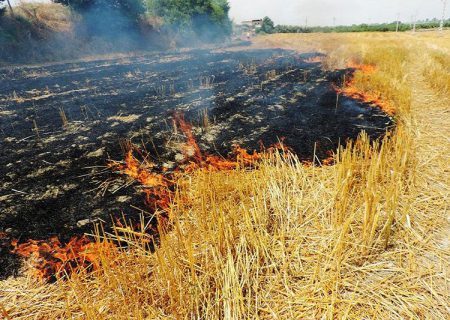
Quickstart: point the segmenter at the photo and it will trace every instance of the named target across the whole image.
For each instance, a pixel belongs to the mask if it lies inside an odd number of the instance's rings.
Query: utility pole
[[[399,30],[400,18],[400,13],[398,13],[397,18],[396,28],[396,32],[400,31]]]
[[[444,25],[445,16],[446,12],[447,0],[441,0],[443,4],[443,8],[441,21],[440,24],[439,31],[443,31]]]
[[[418,17],[414,16],[413,25],[413,33],[417,32],[416,31],[416,28],[417,18]]]
[[[10,0],[7,0],[8,5],[11,12],[11,16],[12,14],[14,17],[14,12],[10,2]]]

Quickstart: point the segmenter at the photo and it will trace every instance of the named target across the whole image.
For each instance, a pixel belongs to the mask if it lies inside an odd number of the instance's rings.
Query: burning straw
[[[395,108],[392,102],[387,99],[382,92],[367,88],[367,85],[371,80],[376,71],[376,66],[368,64],[359,64],[352,61],[348,63],[349,68],[356,70],[357,73],[347,78],[342,88],[336,88],[337,93],[362,102],[371,104],[379,108],[391,116],[395,114]]]
[[[15,279],[0,284],[0,311],[4,316],[16,319],[37,318],[118,318],[137,319],[141,318],[270,319],[445,319],[450,311],[447,302],[450,252],[436,237],[436,228],[445,228],[444,187],[442,145],[430,148],[436,131],[430,123],[421,127],[428,138],[418,137],[414,117],[429,118],[428,110],[436,117],[445,118],[445,111],[440,114],[426,102],[411,112],[410,82],[403,82],[401,77],[417,67],[408,56],[421,57],[418,52],[407,53],[405,65],[397,63],[407,45],[397,40],[386,48],[386,34],[380,39],[371,36],[362,50],[355,37],[343,35],[339,41],[355,51],[365,51],[370,62],[382,61],[370,81],[365,82],[366,89],[382,91],[396,107],[397,129],[381,142],[371,142],[365,135],[339,150],[335,166],[323,167],[305,166],[293,157],[287,158],[276,155],[270,159],[261,159],[255,171],[239,166],[234,170],[210,170],[206,155],[194,152],[193,156],[201,160],[194,171],[181,177],[173,190],[174,205],[170,207],[171,231],[159,225],[160,239],[154,253],[148,251],[139,231],[130,230],[123,235],[109,235],[109,239],[134,244],[113,259],[106,259],[95,276],[77,275],[55,285],[38,285],[33,280]],[[413,86],[423,93],[430,92],[422,82]],[[130,169],[133,176],[141,179],[141,170]],[[337,35],[313,35],[319,37],[337,37]],[[324,38],[322,45],[334,42]],[[356,77],[355,86],[364,80]],[[121,164],[123,173],[129,164]],[[429,159],[429,150],[433,151],[433,158]]]
[[[292,156],[291,150],[280,142],[259,153],[255,151],[251,154],[244,149],[236,145],[233,150],[233,156],[228,159],[216,155],[212,155],[202,152],[193,134],[191,124],[186,122],[182,113],[176,112],[174,116],[174,124],[185,135],[186,141],[182,148],[184,158],[177,168],[170,172],[149,161],[150,156],[144,156],[142,162],[135,157],[135,153],[142,155],[144,153],[131,144],[123,162],[111,161],[108,166],[114,171],[131,178],[141,185],[146,196],[146,204],[149,211],[158,215],[159,223],[166,226],[168,218],[172,212],[172,205],[180,205],[174,202],[179,181],[187,173],[193,173],[197,171],[213,172],[218,171],[228,171],[243,168],[256,167],[264,159],[269,159],[279,152],[283,152],[285,158]],[[74,236],[64,245],[57,237],[53,237],[48,240],[29,240],[24,243],[19,244],[17,240],[12,241],[13,253],[29,259],[29,270],[31,274],[39,279],[51,281],[82,272],[100,270],[102,251],[114,254],[113,246],[109,241],[103,242],[97,242],[86,236]],[[144,225],[143,223],[132,226],[122,227],[122,222],[118,220],[114,230],[122,232],[131,230],[134,235]],[[141,235],[149,239],[158,235],[159,231],[149,228],[141,231]],[[98,232],[97,238],[101,236]]]

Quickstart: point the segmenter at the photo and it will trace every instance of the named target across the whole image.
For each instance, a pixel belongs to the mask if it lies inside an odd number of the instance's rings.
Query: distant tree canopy
[[[78,33],[86,34],[88,36],[95,36],[104,38],[111,42],[116,42],[120,39],[130,39],[139,35],[139,25],[146,11],[146,7],[143,0],[53,0],[53,2],[59,3],[70,7],[82,15],[82,23],[78,24]]]
[[[228,15],[230,8],[229,4],[227,0],[147,0],[147,6],[149,14],[164,18],[165,24],[181,32],[186,33],[193,32],[201,38],[210,38],[219,39],[231,33],[231,22]]]
[[[339,33],[348,32],[392,32],[397,30],[401,32],[413,30],[413,23],[404,23],[399,21],[397,26],[397,21],[389,23],[344,25],[332,27],[328,26],[321,26],[311,27],[292,25],[275,25],[273,21],[267,16],[263,19],[261,27],[256,31],[270,34],[273,33],[312,33],[317,32],[328,33],[335,32]],[[440,25],[440,20],[435,18],[416,22],[416,30],[438,28]],[[450,28],[450,19],[444,21],[444,28]]]
[[[266,33],[273,33],[273,32],[275,28],[274,22],[268,17],[267,16],[263,18],[262,25],[260,31]]]
[[[145,0],[53,0],[54,2],[69,6],[78,11],[82,13],[87,11],[96,9],[101,10],[107,9],[110,10],[115,10],[128,17],[134,19],[139,19],[146,11]]]
[[[393,32],[397,30],[397,22],[395,21],[390,23],[372,24],[365,24],[331,27],[327,26],[321,27],[310,27],[286,25],[276,25],[272,32],[264,31],[267,33],[301,33],[324,32],[324,33],[335,32],[339,33],[344,32]],[[418,21],[416,25],[416,29],[430,29],[439,27],[440,20],[436,19],[424,21]],[[409,23],[400,23],[398,25],[398,31],[402,32],[405,31],[409,31],[413,29],[413,25]],[[450,20],[446,20],[444,23],[444,27],[450,27]]]

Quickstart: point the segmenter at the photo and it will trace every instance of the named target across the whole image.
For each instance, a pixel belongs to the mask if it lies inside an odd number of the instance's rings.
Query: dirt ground
[[[315,154],[318,163],[348,139],[354,139],[364,129],[374,138],[382,136],[393,124],[393,120],[379,109],[344,97],[338,99],[332,85],[342,83],[343,76],[353,70],[324,71],[314,57],[321,57],[318,53],[299,54],[293,51],[274,49],[214,51],[203,50],[179,53],[153,54],[120,59],[5,68],[0,70],[0,229],[3,239],[43,239],[56,235],[63,240],[90,230],[94,221],[111,222],[111,216],[137,217],[145,208],[142,194],[133,184],[106,167],[108,159],[121,160],[124,156],[123,145],[128,141],[138,144],[154,157],[153,161],[171,166],[179,151],[177,147],[184,137],[173,128],[172,115],[175,110],[185,113],[186,119],[194,125],[194,132],[201,147],[209,152],[226,156],[236,142],[249,150],[259,150],[261,143],[268,146],[282,139],[304,160],[313,160]],[[5,269],[16,269],[14,259],[7,254],[7,240],[3,240],[0,262],[9,266]]]

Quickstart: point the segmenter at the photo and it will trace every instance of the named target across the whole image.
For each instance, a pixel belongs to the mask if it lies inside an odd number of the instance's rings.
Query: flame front
[[[199,146],[198,145],[192,131],[192,125],[185,121],[183,113],[179,112],[174,112],[174,125],[179,127],[186,137],[187,141],[182,150],[186,158],[194,158],[195,161],[201,163],[203,160],[203,156]],[[192,152],[193,149],[193,154]]]
[[[192,125],[187,122],[181,112],[175,112],[173,118],[173,123],[184,135],[186,140],[181,149],[183,155],[183,159],[172,173],[164,170],[159,170],[155,164],[151,163],[146,160],[141,163],[133,156],[133,147],[127,152],[124,163],[112,161],[109,166],[114,170],[132,178],[141,184],[144,190],[146,197],[146,203],[153,211],[160,210],[167,213],[171,206],[175,188],[179,177],[179,173],[189,173],[199,170],[214,171],[233,170],[239,167],[249,167],[256,166],[259,161],[263,158],[264,153],[255,151],[251,153],[237,145],[233,146],[233,154],[230,158],[226,158],[216,155],[212,155],[202,152],[196,140],[192,131]],[[281,142],[272,146],[266,150],[266,154],[270,154],[279,151],[286,153],[291,153],[290,149],[286,147]]]
[[[30,258],[33,274],[41,279],[51,280],[68,275],[81,270],[97,270],[100,265],[101,256],[106,252],[111,253],[114,247],[107,243],[93,242],[85,236],[74,237],[66,244],[62,244],[57,237],[53,237],[46,241],[40,240],[30,240],[20,245],[16,239],[12,241],[13,248],[12,252],[26,258]]]
[[[183,155],[183,159],[177,168],[172,172],[168,172],[164,170],[158,170],[156,165],[147,161],[139,162],[134,155],[134,149],[130,148],[126,154],[124,163],[112,161],[109,166],[115,171],[119,172],[128,176],[140,183],[144,190],[147,205],[154,211],[159,210],[164,212],[168,212],[172,201],[179,174],[183,172],[188,173],[198,170],[216,171],[217,170],[233,170],[240,166],[253,166],[262,159],[263,154],[255,151],[251,153],[237,145],[233,147],[233,156],[227,159],[217,155],[212,155],[202,152],[196,140],[192,131],[192,125],[185,121],[184,115],[180,112],[175,112],[173,118],[175,126],[180,129],[185,136],[186,140],[181,149]],[[282,150],[281,143],[270,148],[271,152],[277,149]]]
[[[133,155],[132,150],[128,150],[125,160],[125,165],[119,169],[123,171],[124,175],[125,174],[140,182],[143,185],[149,187],[163,187],[167,186],[167,182],[163,175],[155,174],[148,170],[149,168],[153,167],[153,164],[147,162],[147,168],[143,168],[139,162],[135,159]]]
[[[383,96],[382,92],[377,91],[373,90],[368,91],[362,90],[357,85],[353,77],[345,81],[343,88],[334,88],[338,93],[350,98],[366,103],[373,104],[377,106],[382,110],[389,115],[395,115],[395,108],[390,101],[386,100]],[[376,66],[368,64],[360,64],[353,61],[348,62],[348,67],[356,70],[360,72],[365,76],[369,76],[375,73],[377,70]]]
[[[161,169],[155,164],[145,159],[142,163],[134,156],[135,148],[127,151],[124,162],[110,161],[109,166],[112,170],[128,176],[140,184],[146,197],[146,203],[153,212],[157,211],[161,213],[159,222],[165,224],[172,205],[177,183],[182,173],[187,173],[199,170],[213,171],[226,170],[233,170],[239,167],[255,167],[265,156],[279,152],[288,157],[293,151],[284,145],[282,140],[261,152],[255,151],[251,153],[238,145],[233,146],[233,155],[228,159],[216,155],[212,155],[202,152],[194,136],[191,125],[185,121],[183,114],[174,113],[174,123],[184,134],[186,141],[181,150],[184,156],[183,160],[176,169],[171,172]],[[105,254],[110,255],[114,253],[115,247],[110,243],[93,242],[87,236],[74,237],[66,244],[62,244],[58,238],[54,237],[46,241],[30,240],[25,243],[19,244],[17,240],[12,241],[13,252],[23,257],[30,259],[34,275],[42,279],[50,280],[82,270],[96,270],[100,267],[102,258]],[[115,224],[120,227],[120,220]],[[305,166],[311,164],[304,161]],[[156,231],[152,228],[151,233]]]

